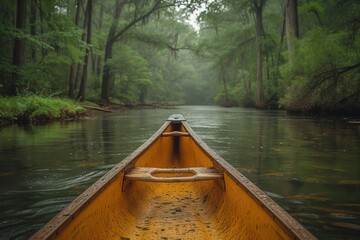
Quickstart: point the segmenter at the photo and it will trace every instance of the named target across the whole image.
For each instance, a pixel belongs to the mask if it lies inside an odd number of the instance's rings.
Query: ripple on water
[[[208,106],[184,106],[174,110],[140,110],[115,113],[90,120],[63,124],[51,124],[44,126],[32,126],[27,129],[15,127],[1,129],[0,146],[0,239],[26,239],[56,213],[121,160],[148,139],[162,124],[169,115],[175,112],[182,113],[194,130],[211,148],[244,173],[248,179],[256,184],[312,232],[321,239],[355,239],[358,233],[359,211],[359,146],[359,127],[353,128],[334,122],[321,122],[314,119],[291,117],[280,111],[262,111],[239,108],[224,108]],[[295,178],[302,181],[288,181]]]

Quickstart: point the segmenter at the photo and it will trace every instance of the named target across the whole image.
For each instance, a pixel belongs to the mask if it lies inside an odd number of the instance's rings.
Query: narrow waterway
[[[181,113],[202,139],[221,156],[245,175],[320,239],[358,239],[360,232],[360,124],[356,122],[323,120],[298,117],[291,117],[280,111],[267,112],[241,108],[226,108],[203,106],[188,106],[175,109],[157,110],[133,110],[101,115],[95,118],[73,122],[22,127],[12,126],[0,129],[0,239],[26,239],[69,203],[78,195],[151,136],[172,113]]]

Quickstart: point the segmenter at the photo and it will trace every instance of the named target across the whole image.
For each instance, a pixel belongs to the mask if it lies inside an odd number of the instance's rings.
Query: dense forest
[[[104,103],[139,104],[216,104],[226,106],[240,106],[264,108],[283,108],[290,111],[341,113],[357,113],[360,107],[360,0],[218,0],[106,0],[0,0],[0,93],[2,97],[38,95]]]

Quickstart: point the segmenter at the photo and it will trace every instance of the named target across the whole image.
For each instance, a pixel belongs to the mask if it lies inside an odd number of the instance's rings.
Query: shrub
[[[1,122],[31,122],[31,123],[75,118],[85,112],[85,109],[81,107],[75,102],[67,99],[54,98],[50,98],[39,96],[34,95],[30,96],[8,97],[0,97],[0,116]]]

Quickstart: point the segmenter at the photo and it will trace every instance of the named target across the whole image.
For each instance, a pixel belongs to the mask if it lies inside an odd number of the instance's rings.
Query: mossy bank
[[[78,118],[86,114],[86,110],[77,102],[66,99],[56,98],[51,98],[40,96],[34,96],[0,97],[0,126],[2,126],[13,123],[41,123],[54,121],[61,120],[69,120]]]

